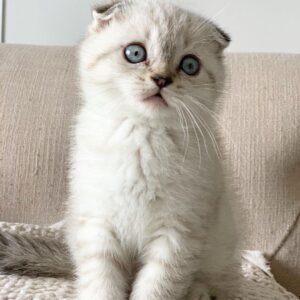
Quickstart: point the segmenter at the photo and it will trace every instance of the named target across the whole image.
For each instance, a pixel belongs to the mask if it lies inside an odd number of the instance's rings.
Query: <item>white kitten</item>
[[[95,11],[93,23],[80,51],[80,74],[84,102],[77,120],[71,170],[71,195],[68,212],[68,240],[77,270],[79,299],[120,300],[143,300],[206,299],[211,278],[221,278],[234,253],[235,237],[222,168],[216,153],[217,142],[212,134],[215,124],[211,114],[215,112],[217,93],[222,87],[224,76],[222,52],[229,42],[229,38],[219,29],[208,21],[162,1],[118,1]]]
[[[80,50],[80,70],[83,105],[77,119],[71,156],[70,189],[67,218],[67,236],[77,276],[78,300],[189,300],[210,299],[210,291],[212,287],[225,289],[228,278],[227,269],[240,262],[235,260],[236,236],[228,200],[234,195],[228,191],[223,169],[217,154],[216,126],[217,96],[223,87],[224,71],[222,52],[229,42],[229,37],[209,21],[178,8],[163,0],[124,0],[111,3],[95,10],[93,23]],[[32,240],[3,233],[0,236],[0,269],[9,272],[17,272],[29,275],[64,276],[73,272],[68,252],[56,241],[46,241]],[[226,299],[226,293],[222,293],[217,299]]]

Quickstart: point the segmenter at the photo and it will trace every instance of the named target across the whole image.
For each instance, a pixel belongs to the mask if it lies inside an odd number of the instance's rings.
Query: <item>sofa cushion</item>
[[[224,104],[220,119],[222,124],[229,165],[232,169],[240,197],[236,205],[239,209],[240,218],[247,229],[244,233],[243,244],[244,249],[255,249],[263,251],[272,258],[273,270],[278,280],[289,289],[300,296],[300,225],[298,221],[300,204],[300,55],[231,54],[226,57],[230,78],[223,100]],[[75,53],[75,48],[0,45],[0,220],[4,221],[32,223],[45,225],[62,219],[67,193],[67,169],[68,135],[73,116],[79,105],[78,100]]]

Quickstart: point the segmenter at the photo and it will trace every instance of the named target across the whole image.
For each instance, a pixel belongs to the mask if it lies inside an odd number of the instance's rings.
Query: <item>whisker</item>
[[[184,136],[184,140],[185,150],[184,154],[183,163],[184,163],[186,155],[188,145],[186,143],[187,138],[186,134],[186,130],[184,126],[183,121],[182,112],[176,103],[173,104],[175,104],[175,108],[179,117],[181,126]]]
[[[236,144],[235,143],[232,137],[230,132],[227,129],[222,123],[225,120],[222,120],[218,114],[210,109],[204,104],[193,99],[194,104],[195,104],[213,118],[218,125],[226,135],[230,142],[234,147],[235,149],[239,149],[240,152],[240,150]],[[242,153],[239,154],[244,158],[246,156]]]
[[[217,141],[213,132],[209,127],[209,126],[205,120],[200,118],[195,112],[195,116],[200,123],[204,128],[208,134],[212,142],[213,146],[218,158],[221,159],[221,152],[219,147],[219,143]]]
[[[205,127],[202,121],[199,117],[194,115],[190,109],[189,109],[187,105],[186,107],[187,109],[193,118],[201,135],[202,136],[205,148],[208,155],[210,158],[210,151],[209,153],[208,148],[205,136],[201,128],[197,122],[196,119],[200,122],[201,125],[205,128]],[[210,132],[208,132],[209,134],[210,136]]]
[[[184,119],[186,131],[187,137],[187,141],[186,148],[184,153],[183,162],[184,163],[188,150],[190,140],[189,133],[188,123],[183,111],[181,108],[179,108],[181,112]]]
[[[232,92],[231,91],[227,91],[222,89],[217,89],[208,87],[201,85],[193,85],[193,87],[198,87],[204,90],[215,92],[219,93],[220,94],[225,94],[232,95]]]
[[[205,120],[200,118],[199,116],[195,114],[195,116],[204,128],[208,134],[213,144],[214,149],[217,155],[218,159],[221,159],[221,152],[217,141],[212,131],[209,127]]]
[[[187,112],[192,124],[196,137],[198,145],[199,153],[199,168],[201,165],[202,159],[201,150],[200,141],[197,132],[196,128],[197,127],[199,131],[202,136],[207,153],[209,154],[208,149],[207,151],[207,146],[205,142],[205,138],[201,129],[200,128],[193,115],[187,106],[181,101],[180,102],[181,104],[186,111]],[[196,127],[195,126],[196,124]]]
[[[215,19],[217,17],[224,12],[224,10],[228,8],[228,6],[232,4],[232,0],[230,1],[228,1],[216,14],[211,17],[207,18],[204,22],[202,22],[198,28],[199,31],[201,31],[201,29],[202,29],[211,22],[213,22]]]

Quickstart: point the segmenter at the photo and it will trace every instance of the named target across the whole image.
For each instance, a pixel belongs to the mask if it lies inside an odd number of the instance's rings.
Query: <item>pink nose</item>
[[[159,88],[163,88],[173,83],[173,82],[172,78],[168,77],[158,76],[160,75],[155,75],[151,77],[152,79],[156,84]]]

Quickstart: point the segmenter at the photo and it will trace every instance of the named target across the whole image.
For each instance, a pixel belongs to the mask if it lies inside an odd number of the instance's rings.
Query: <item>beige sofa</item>
[[[300,103],[300,55],[238,54],[229,54],[227,60],[230,80],[224,98],[224,107],[221,118],[227,151],[227,160],[233,170],[239,192],[239,200],[236,204],[243,228],[247,228],[243,235],[243,248],[248,249],[255,249],[263,251],[270,257],[274,273],[279,282],[300,297]],[[61,220],[64,210],[64,203],[67,196],[67,169],[68,135],[73,116],[79,105],[77,86],[75,48],[0,45],[0,220],[3,221],[48,224]]]

